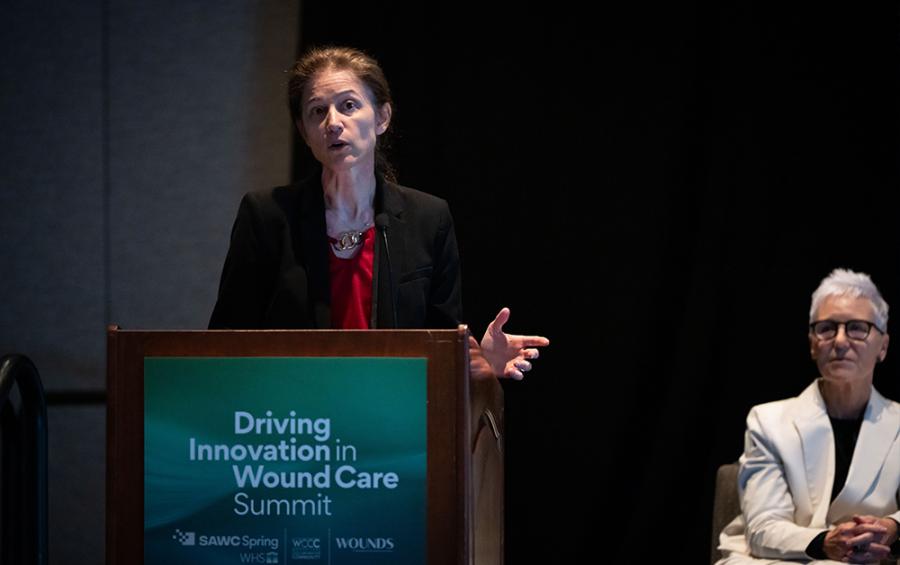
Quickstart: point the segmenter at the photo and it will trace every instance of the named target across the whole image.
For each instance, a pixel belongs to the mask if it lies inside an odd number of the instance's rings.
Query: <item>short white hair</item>
[[[810,323],[812,323],[822,302],[826,297],[844,295],[856,298],[861,297],[868,299],[872,303],[875,316],[875,324],[881,331],[887,331],[887,327],[889,307],[868,274],[845,269],[837,268],[832,271],[820,284],[813,294],[809,316]]]

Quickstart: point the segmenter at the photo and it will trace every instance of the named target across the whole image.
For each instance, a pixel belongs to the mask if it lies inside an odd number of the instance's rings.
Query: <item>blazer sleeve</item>
[[[751,554],[756,557],[785,560],[810,558],[805,551],[810,542],[821,532],[823,528],[810,528],[797,525],[794,521],[795,507],[785,473],[782,459],[775,444],[769,436],[755,408],[748,414],[744,453],[741,457],[738,484],[741,497],[741,505],[746,525],[745,534]]]
[[[435,238],[435,247],[433,252],[434,262],[434,267],[430,289],[427,327],[441,327],[454,328],[462,321],[461,283],[459,255],[453,220],[448,205],[443,202]]]
[[[259,207],[255,201],[253,194],[249,193],[243,197],[232,229],[230,244],[221,276],[217,300],[209,324],[209,329],[249,329],[261,327],[274,282],[271,275],[274,271],[271,267],[271,253],[261,241],[264,237]]]
[[[900,510],[886,516],[887,517],[892,519],[900,524]],[[898,489],[895,497],[895,501],[898,508],[900,508],[900,485],[898,485]],[[900,539],[897,540],[900,542]]]

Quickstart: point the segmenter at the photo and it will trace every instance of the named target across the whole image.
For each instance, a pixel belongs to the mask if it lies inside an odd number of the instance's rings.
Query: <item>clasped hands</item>
[[[504,306],[489,325],[480,344],[473,337],[469,335],[470,355],[470,373],[475,378],[504,377],[521,380],[526,372],[532,368],[531,360],[539,358],[539,351],[536,347],[549,345],[549,340],[541,336],[528,336],[507,334],[503,332],[503,326],[510,318],[510,310]]]
[[[838,524],[827,533],[823,545],[823,550],[829,559],[850,563],[867,563],[876,562],[890,557],[890,547],[898,538],[898,523],[889,518],[882,518],[866,515],[854,515],[851,521]]]

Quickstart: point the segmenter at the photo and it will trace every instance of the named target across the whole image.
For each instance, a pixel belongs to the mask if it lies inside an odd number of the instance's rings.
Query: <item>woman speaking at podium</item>
[[[359,50],[344,47],[314,48],[294,64],[287,89],[292,119],[319,165],[310,177],[294,185],[246,194],[240,204],[209,327],[239,329],[286,328],[332,329],[403,328],[455,328],[461,318],[461,289],[458,252],[452,217],[445,200],[396,184],[394,172],[383,151],[390,132],[393,99],[379,63]],[[502,332],[510,311],[504,307],[489,326],[480,344],[471,339],[473,372],[489,371],[495,375],[521,379],[542,346],[550,343],[545,337],[509,335]]]

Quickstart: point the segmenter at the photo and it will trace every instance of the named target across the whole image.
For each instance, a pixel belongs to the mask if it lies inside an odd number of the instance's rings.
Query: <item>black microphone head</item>
[[[386,229],[388,226],[388,217],[387,213],[383,212],[376,215],[374,219],[376,226],[380,229]]]

